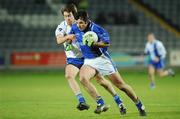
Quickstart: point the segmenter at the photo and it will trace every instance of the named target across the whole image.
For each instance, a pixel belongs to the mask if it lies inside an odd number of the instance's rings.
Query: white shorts
[[[84,65],[88,65],[97,70],[98,72],[99,73],[104,76],[107,75],[109,75],[116,72],[117,70],[117,69],[111,58],[104,55],[100,55],[102,56],[96,58],[90,59],[85,59],[84,61]]]

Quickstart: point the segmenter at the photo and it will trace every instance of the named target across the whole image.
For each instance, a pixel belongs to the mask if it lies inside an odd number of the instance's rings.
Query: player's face
[[[63,16],[64,14],[64,18],[68,25],[72,25],[75,20],[75,19],[73,15],[71,11],[70,13],[65,11],[64,12]]]
[[[88,24],[88,23],[80,19],[78,19],[76,23],[77,23],[77,25],[81,31],[85,30]]]
[[[154,35],[150,34],[147,36],[148,42],[153,42],[154,38],[155,39]]]

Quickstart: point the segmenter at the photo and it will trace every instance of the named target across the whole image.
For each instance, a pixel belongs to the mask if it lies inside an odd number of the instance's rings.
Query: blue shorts
[[[150,60],[149,65],[151,65],[156,69],[163,69],[165,66],[165,60],[164,59],[160,59],[159,62],[155,62],[152,60]]]
[[[67,64],[71,64],[80,69],[84,63],[84,58],[67,58]]]

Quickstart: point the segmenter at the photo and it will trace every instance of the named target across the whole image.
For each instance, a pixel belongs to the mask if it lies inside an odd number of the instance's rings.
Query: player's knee
[[[103,80],[100,79],[96,80],[98,84],[103,85],[104,84],[103,79],[101,79]]]
[[[109,84],[103,81],[100,81],[97,83],[106,89],[108,89]]]
[[[149,71],[149,75],[154,75],[156,73],[155,68],[154,70],[149,70],[148,73]]]
[[[122,82],[118,80],[114,81],[116,82],[113,82],[115,86],[121,90],[123,90],[126,86],[127,84],[124,82]]]
[[[87,84],[88,80],[89,80],[86,76],[82,75],[80,75],[80,81],[83,85]]]
[[[123,85],[125,84],[119,80],[112,80],[113,84],[119,88]]]
[[[124,91],[125,87],[126,89],[126,84],[120,84],[119,87],[120,90]]]
[[[120,86],[121,90],[125,90],[126,89],[128,85],[126,84],[121,84]]]
[[[160,72],[159,75],[161,77],[163,77],[164,76],[163,72]]]
[[[75,77],[71,75],[67,74],[66,73],[65,77],[67,80],[71,80],[75,79]]]
[[[150,73],[148,74],[149,78],[152,78],[154,75],[154,73]]]

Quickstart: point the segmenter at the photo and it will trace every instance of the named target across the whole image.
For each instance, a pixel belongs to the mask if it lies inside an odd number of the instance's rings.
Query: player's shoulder
[[[149,48],[151,45],[151,43],[147,42],[146,44],[146,48]]]
[[[56,27],[59,28],[63,28],[67,26],[66,22],[64,21],[63,21]]]
[[[73,23],[71,27],[72,30],[78,30],[77,24],[75,23]]]
[[[163,45],[162,41],[158,40],[156,40],[157,45],[162,46]]]
[[[93,22],[91,22],[90,25],[91,29],[96,29],[101,28],[101,26]]]
[[[57,27],[55,31],[58,32],[59,32],[63,31],[66,27],[67,26],[65,21],[62,21]]]
[[[91,31],[104,33],[104,32],[108,33],[107,32],[104,28],[97,24],[93,22],[91,22],[91,26],[89,27],[91,27]]]
[[[71,27],[73,28],[77,27],[77,24],[75,23],[73,23]]]
[[[150,45],[150,43],[148,42],[146,42],[146,46]]]
[[[64,34],[66,27],[67,26],[65,21],[62,21],[57,27],[55,31],[55,34],[56,36],[60,34]]]

